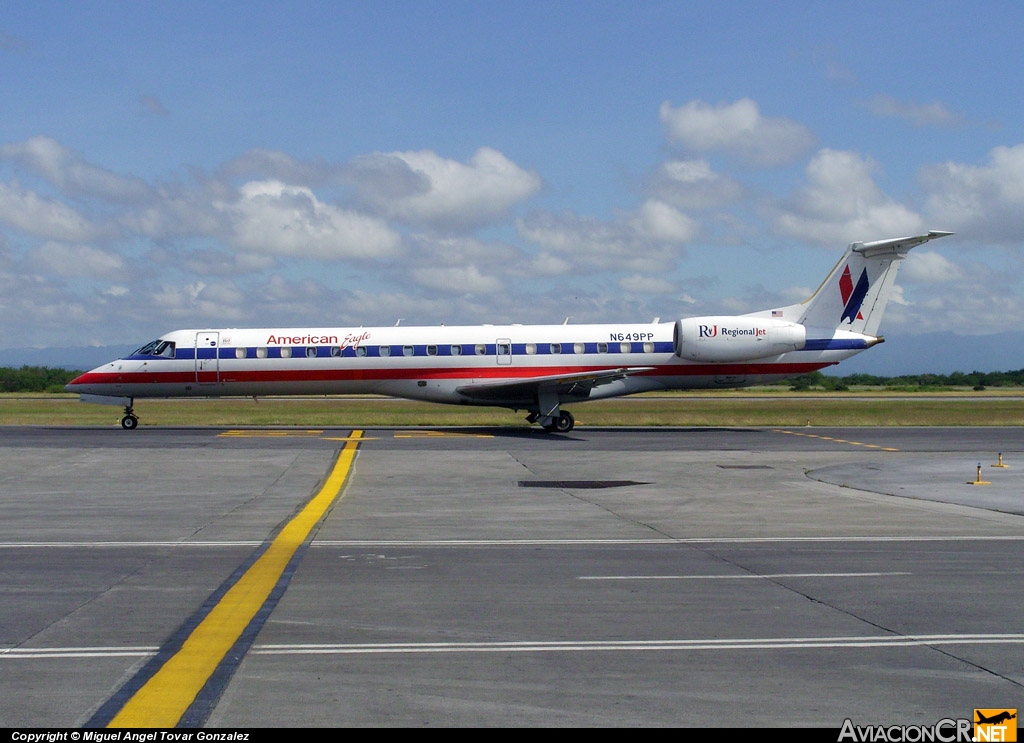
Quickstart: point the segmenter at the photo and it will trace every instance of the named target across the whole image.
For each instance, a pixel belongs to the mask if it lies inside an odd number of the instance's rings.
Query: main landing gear
[[[133,430],[137,428],[139,419],[134,413],[133,408],[133,401],[124,407],[124,415],[121,419],[120,423],[122,428],[126,430]]]
[[[571,413],[560,410],[560,402],[557,392],[557,388],[553,385],[542,385],[537,393],[536,406],[526,418],[531,423],[539,423],[546,431],[556,433],[569,433],[575,425],[575,420]]]
[[[528,422],[533,423],[539,422],[544,429],[549,432],[562,433],[567,433],[571,431],[575,424],[575,420],[572,414],[567,411],[555,411],[553,415],[544,416],[534,412],[527,416]]]
[[[575,422],[573,415],[567,411],[562,411],[557,416],[553,417],[549,423],[543,424],[544,429],[551,432],[564,433],[568,433],[573,429]]]

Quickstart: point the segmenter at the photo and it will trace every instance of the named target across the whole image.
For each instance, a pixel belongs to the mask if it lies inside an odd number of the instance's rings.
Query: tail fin
[[[910,249],[931,240],[954,234],[941,231],[930,231],[925,235],[851,244],[837,265],[814,294],[802,304],[803,311],[797,322],[808,327],[836,328],[870,336],[876,336],[887,301],[894,285],[900,262],[906,257]]]

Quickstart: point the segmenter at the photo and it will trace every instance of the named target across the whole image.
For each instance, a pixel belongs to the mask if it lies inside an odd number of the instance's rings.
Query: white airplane
[[[188,329],[169,332],[128,355],[80,375],[65,387],[81,394],[81,401],[124,406],[121,426],[129,431],[139,424],[132,405],[137,398],[352,394],[379,394],[440,403],[494,406],[528,411],[527,420],[553,432],[570,432],[576,421],[562,405],[648,391],[739,387],[770,382],[831,366],[885,340],[876,333],[900,263],[912,247],[954,233],[933,230],[923,235],[852,244],[816,292],[803,303],[737,316],[690,317],[671,322],[591,324],[350,328]]]

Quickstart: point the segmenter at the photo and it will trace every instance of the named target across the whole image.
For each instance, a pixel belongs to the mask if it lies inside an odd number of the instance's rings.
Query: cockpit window
[[[161,341],[154,350],[153,355],[170,358],[174,358],[175,352],[175,342]]]
[[[133,352],[133,356],[143,355],[144,356],[157,356],[169,358],[174,358],[175,354],[175,344],[174,342],[157,339],[145,345]]]

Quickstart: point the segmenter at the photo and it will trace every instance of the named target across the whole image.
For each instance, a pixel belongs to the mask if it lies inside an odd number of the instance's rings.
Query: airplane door
[[[219,332],[202,332],[196,334],[195,345],[195,364],[196,384],[214,384],[219,382]]]
[[[496,339],[496,359],[498,365],[511,365],[512,361],[512,345],[510,339]]]

